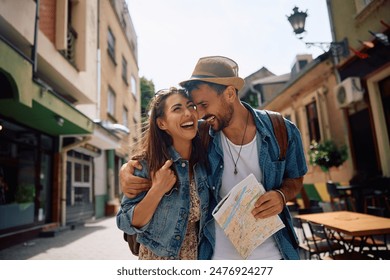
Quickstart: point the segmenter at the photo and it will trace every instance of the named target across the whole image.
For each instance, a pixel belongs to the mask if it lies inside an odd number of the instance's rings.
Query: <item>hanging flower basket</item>
[[[347,160],[348,156],[347,148],[345,145],[338,147],[332,140],[327,140],[321,143],[317,143],[316,141],[312,141],[309,151],[309,163],[314,166],[319,166],[323,172],[328,174],[331,167],[336,167],[340,166]]]

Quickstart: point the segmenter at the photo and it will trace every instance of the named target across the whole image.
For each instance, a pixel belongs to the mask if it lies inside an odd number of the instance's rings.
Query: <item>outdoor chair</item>
[[[301,250],[305,253],[305,259],[312,259],[315,255],[320,259],[320,254],[326,251],[326,246],[320,242],[324,242],[323,238],[313,235],[307,222],[301,219],[293,217],[293,224],[295,228],[297,228],[303,241],[300,245]],[[298,209],[298,214],[307,214],[322,213],[323,209],[318,206],[314,206],[309,208],[304,208]],[[317,246],[315,243],[316,240]]]
[[[331,236],[328,231],[323,225],[311,222],[309,222],[309,226],[312,232],[312,234],[324,239],[325,241],[320,243],[321,246],[327,246],[325,250],[325,248],[322,249],[324,250],[323,255],[319,255],[321,259],[344,260],[370,260],[374,258],[360,252],[352,251],[350,252],[345,250],[344,246],[338,242],[336,242],[328,237]]]
[[[327,191],[330,197],[331,206],[334,211],[341,210],[349,210],[355,211],[355,201],[352,195],[350,195],[344,192],[338,190],[336,184],[330,181],[326,183],[326,185]]]
[[[312,239],[315,249],[315,253],[318,257],[319,259],[323,259],[327,256],[331,256],[333,255],[335,251],[342,250],[345,248],[339,243],[329,240],[328,235],[328,234],[325,230],[324,226],[316,223],[310,222],[308,222],[309,227],[313,238]]]
[[[380,235],[372,236],[368,237],[362,245],[362,248],[366,253],[371,255],[378,259],[390,259],[390,249],[388,245],[387,235],[385,233],[384,235]],[[367,206],[367,214],[383,217],[385,216],[385,213],[386,209],[382,207],[371,206]]]
[[[310,229],[309,230],[306,222],[305,224],[301,219],[294,217],[292,217],[293,226],[297,234],[299,242],[299,246],[300,250],[303,254],[305,259],[311,259],[311,258],[314,253],[315,248],[314,243],[313,243],[311,234],[309,233]]]
[[[363,201],[364,212],[368,214],[367,209],[370,206],[384,208],[384,217],[390,217],[390,194],[389,190],[390,182],[390,177],[375,177],[370,179],[369,179],[364,182],[366,193],[364,194]]]

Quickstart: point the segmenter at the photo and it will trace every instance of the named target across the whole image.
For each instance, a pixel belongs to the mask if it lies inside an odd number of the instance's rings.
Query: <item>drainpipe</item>
[[[332,40],[332,41],[336,42],[336,36],[334,26],[333,16],[332,9],[332,5],[330,0],[327,0],[326,2],[327,6],[329,19],[331,32]],[[339,59],[333,57],[333,54],[332,56],[333,71],[334,73],[336,78],[336,82],[338,85],[341,81],[340,75],[338,70],[337,67],[336,68]]]
[[[107,161],[108,179],[107,177],[108,185],[108,204],[115,204],[115,180],[114,176],[115,156],[115,150],[107,150],[106,153],[107,157]]]
[[[100,40],[100,0],[98,0],[97,5],[98,12],[97,13],[97,98],[96,119],[100,119],[101,103],[101,59]]]
[[[62,176],[61,201],[61,226],[65,226],[66,224],[66,199],[67,201],[66,192],[66,185],[67,157],[67,152],[75,148],[80,146],[89,141],[90,141],[91,137],[92,136],[86,136],[81,139],[81,140],[64,147],[61,149],[62,169]]]
[[[35,17],[34,36],[34,40],[32,50],[31,57],[33,64],[33,71],[32,76],[34,77],[36,76],[37,68],[37,46],[38,40],[39,22],[39,14],[40,0],[36,0],[36,13]]]

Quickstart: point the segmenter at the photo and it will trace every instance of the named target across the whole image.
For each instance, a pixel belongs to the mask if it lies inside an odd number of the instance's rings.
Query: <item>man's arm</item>
[[[142,169],[142,165],[136,160],[131,160],[124,164],[123,164],[119,172],[119,177],[121,189],[124,194],[125,195],[130,198],[134,198],[141,192],[149,190],[151,186],[151,181],[147,179],[135,176],[134,175],[134,169],[136,168],[140,170]]]
[[[282,193],[282,194],[274,190],[270,190],[261,196],[259,198],[255,204],[255,208],[252,210],[252,214],[257,218],[267,218],[281,213],[284,208],[287,201],[294,199],[296,195],[300,193],[303,186],[303,176],[298,178],[287,178],[282,181],[281,188],[279,189]]]
[[[296,178],[287,178],[282,181],[282,184],[280,189],[283,193],[285,195],[286,201],[286,202],[294,199],[301,191],[303,187],[303,175],[302,177]]]

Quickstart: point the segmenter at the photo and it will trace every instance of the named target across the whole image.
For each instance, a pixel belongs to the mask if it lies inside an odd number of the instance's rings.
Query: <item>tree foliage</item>
[[[147,113],[148,105],[155,92],[155,87],[153,81],[143,77],[140,78],[141,98],[141,111],[142,121],[144,122],[147,118]]]

